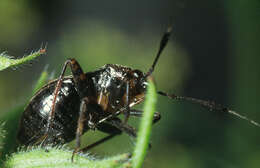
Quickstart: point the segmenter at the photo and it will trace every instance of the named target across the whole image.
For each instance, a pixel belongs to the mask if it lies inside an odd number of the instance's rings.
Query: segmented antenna
[[[171,99],[180,100],[188,101],[192,103],[201,105],[201,106],[210,110],[210,111],[214,110],[223,112],[231,114],[238,117],[238,118],[243,119],[258,127],[260,127],[260,124],[251,119],[250,119],[245,116],[241,115],[236,112],[225,107],[212,101],[207,101],[190,97],[179,96],[173,95],[175,94],[170,94],[163,92],[159,91],[158,94],[165,96]]]
[[[151,75],[155,68],[155,64],[156,65],[161,54],[163,50],[167,44],[172,30],[172,27],[168,27],[167,31],[164,34],[161,40],[159,49],[155,59],[152,65],[147,73],[146,72],[145,78],[146,78]]]

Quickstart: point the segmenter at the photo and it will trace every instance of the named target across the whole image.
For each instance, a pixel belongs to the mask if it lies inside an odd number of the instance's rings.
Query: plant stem
[[[149,146],[149,141],[151,133],[152,122],[154,113],[155,111],[155,107],[157,99],[156,91],[154,83],[150,80],[149,81],[148,90],[145,98],[146,98],[144,106],[144,113],[142,118],[141,121],[138,133],[137,142],[133,155],[133,161],[132,159],[133,168],[141,168]]]

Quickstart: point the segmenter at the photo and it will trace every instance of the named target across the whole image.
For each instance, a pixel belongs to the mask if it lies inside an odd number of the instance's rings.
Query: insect
[[[67,143],[76,138],[76,146],[72,155],[72,160],[75,153],[79,151],[85,151],[107,141],[115,136],[124,132],[132,137],[136,138],[136,130],[127,123],[129,117],[134,116],[141,117],[143,111],[131,108],[139,103],[143,102],[145,93],[147,86],[147,79],[151,77],[159,58],[167,43],[172,29],[168,28],[161,40],[158,52],[148,72],[144,73],[142,71],[119,65],[113,64],[108,64],[95,71],[84,73],[79,64],[75,59],[68,59],[65,63],[59,78],[51,81],[40,89],[32,98],[23,113],[20,121],[20,125],[17,138],[20,143],[25,146],[32,145],[54,145]],[[210,110],[226,112],[248,121],[255,125],[260,127],[260,125],[254,121],[231,110],[213,102],[189,97],[179,96],[158,91],[158,94],[169,97],[171,99],[188,101],[192,103],[198,104]],[[88,130],[98,130],[110,135],[90,145],[80,149],[81,145],[80,136]],[[153,124],[159,121],[161,116],[159,112],[155,112],[153,120]],[[70,67],[72,74],[71,76],[64,76],[67,67]],[[118,118],[119,114],[124,114],[124,121]]]

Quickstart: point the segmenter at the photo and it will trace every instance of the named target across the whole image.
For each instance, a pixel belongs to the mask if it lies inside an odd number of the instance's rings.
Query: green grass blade
[[[41,55],[46,53],[46,49],[42,49],[42,48],[38,50],[39,51],[34,52],[27,56],[21,58],[15,59],[14,59],[10,56],[9,56],[3,52],[3,53],[0,54],[0,71],[4,70],[4,69],[17,66],[21,64],[23,64],[34,59],[35,58]]]
[[[153,116],[155,111],[155,107],[157,99],[157,95],[155,86],[153,82],[151,81],[149,81],[148,90],[145,98],[144,111],[143,117],[142,117],[138,133],[137,142],[135,149],[134,148],[132,163],[134,168],[141,168],[145,157],[146,155],[149,144],[150,141],[149,141],[151,133]]]
[[[42,72],[39,79],[37,81],[34,88],[32,94],[33,92],[33,96],[47,81],[49,76],[48,75],[47,68],[45,68]]]

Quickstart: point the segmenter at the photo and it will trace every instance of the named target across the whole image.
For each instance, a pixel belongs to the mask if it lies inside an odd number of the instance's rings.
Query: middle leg
[[[143,110],[133,109],[131,109],[130,112],[130,116],[142,117],[143,115]],[[161,116],[159,112],[155,112],[153,118],[153,124],[157,123],[161,118]]]

